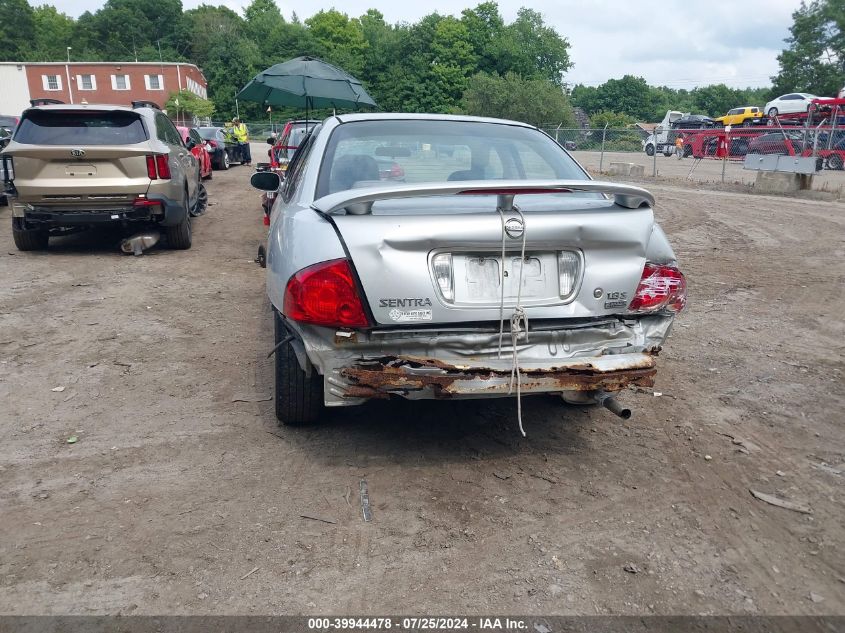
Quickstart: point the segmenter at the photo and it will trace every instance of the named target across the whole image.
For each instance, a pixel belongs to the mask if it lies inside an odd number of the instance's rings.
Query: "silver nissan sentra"
[[[284,181],[272,171],[253,174],[253,186],[277,193],[266,250],[267,291],[275,313],[275,404],[278,420],[289,425],[317,421],[324,406],[356,405],[374,398],[440,399],[559,394],[567,403],[602,404],[619,415],[631,415],[612,395],[629,386],[651,387],[656,370],[655,359],[686,299],[686,282],[664,233],[654,219],[652,194],[634,186],[594,181],[570,155],[543,131],[518,122],[470,117],[420,114],[360,114],[333,116],[313,128],[294,156]]]

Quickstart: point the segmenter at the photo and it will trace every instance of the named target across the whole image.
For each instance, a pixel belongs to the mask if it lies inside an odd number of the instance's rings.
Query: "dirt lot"
[[[666,157],[659,152],[656,158],[657,174],[659,178],[670,181],[691,181],[695,183],[722,183],[722,161],[713,159],[704,159],[696,165],[693,171],[694,159],[689,157],[680,160],[675,156]],[[610,162],[627,162],[644,166],[646,178],[651,178],[655,167],[655,159],[642,152],[605,152],[602,163],[600,152],[586,151],[575,151],[571,154],[585,167],[596,175],[601,164],[604,172],[609,171]],[[825,169],[814,176],[812,188],[817,191],[828,192],[839,199],[845,196],[845,171]],[[758,172],[743,169],[742,161],[727,161],[725,165],[725,183],[734,184],[753,185]]]
[[[316,429],[278,429],[270,406],[272,321],[263,290],[264,274],[251,260],[263,233],[257,195],[246,185],[246,168],[217,172],[209,187],[212,206],[195,224],[195,247],[187,253],[157,249],[140,258],[119,255],[112,242],[82,235],[66,238],[45,254],[18,253],[11,242],[8,208],[0,209],[0,437],[0,613],[482,613],[605,614],[690,613],[845,614],[845,450],[843,358],[845,334],[845,205],[656,186],[657,214],[675,246],[690,283],[690,303],[660,361],[656,392],[623,394],[636,416],[625,423],[604,410],[569,408],[549,396],[525,401],[526,439],[519,437],[512,400],[379,404],[335,413]],[[809,507],[810,515],[773,506],[752,497],[750,488]],[[363,522],[357,492],[361,478],[367,480],[374,520]]]

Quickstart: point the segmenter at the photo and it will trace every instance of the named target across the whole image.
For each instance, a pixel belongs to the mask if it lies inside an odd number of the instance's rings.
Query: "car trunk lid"
[[[13,140],[6,152],[13,156],[15,168],[15,185],[20,201],[41,204],[66,204],[70,202],[112,203],[115,198],[132,197],[147,192],[150,183],[146,156],[152,153],[143,121],[138,113],[124,110],[50,110],[30,110],[25,113]]]
[[[472,194],[454,197],[424,195],[433,188],[391,187],[370,195],[349,191],[347,205],[338,207],[339,193],[315,202],[317,210],[330,212],[356,270],[375,322],[384,325],[415,325],[493,321],[501,317],[500,304],[508,318],[518,303],[530,318],[584,318],[624,312],[642,273],[648,241],[654,225],[650,194],[635,188],[585,181],[555,194],[535,183],[534,189],[522,183],[516,188],[485,182],[446,187],[452,192]],[[605,190],[618,195],[615,201],[594,194]],[[516,208],[507,207],[515,194]],[[502,206],[501,190],[508,192]],[[506,254],[502,259],[503,234]]]

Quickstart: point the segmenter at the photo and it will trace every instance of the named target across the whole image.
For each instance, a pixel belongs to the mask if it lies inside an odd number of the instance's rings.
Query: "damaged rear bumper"
[[[456,329],[420,329],[400,328],[368,331],[337,331],[333,329],[289,323],[289,329],[294,337],[293,346],[303,370],[323,375],[325,406],[345,406],[361,404],[369,399],[398,396],[410,399],[453,399],[509,396],[517,387],[510,388],[514,352],[517,351],[521,377],[520,392],[524,394],[552,393],[569,394],[576,400],[598,391],[610,393],[632,386],[651,387],[656,373],[656,357],[671,330],[674,315],[654,314],[635,319],[612,318],[533,324],[529,337],[518,342],[516,351],[506,336],[499,354],[498,325]]]
[[[382,358],[364,360],[351,367],[340,369],[337,376],[328,380],[337,394],[344,398],[386,398],[394,394],[410,399],[433,399],[507,396],[517,391],[510,360],[498,360],[477,366],[412,356],[387,356]],[[656,370],[654,356],[648,353],[631,353],[588,358],[576,358],[547,362],[533,361],[519,362],[521,394],[597,391],[611,392],[620,390],[630,385],[653,387]]]

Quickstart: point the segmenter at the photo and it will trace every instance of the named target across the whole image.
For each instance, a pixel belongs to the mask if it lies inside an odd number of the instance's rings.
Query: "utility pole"
[[[66,77],[69,96],[71,105],[74,101],[71,83],[71,78],[69,70],[70,58],[70,53],[73,47],[67,46],[67,54],[66,73]]]

